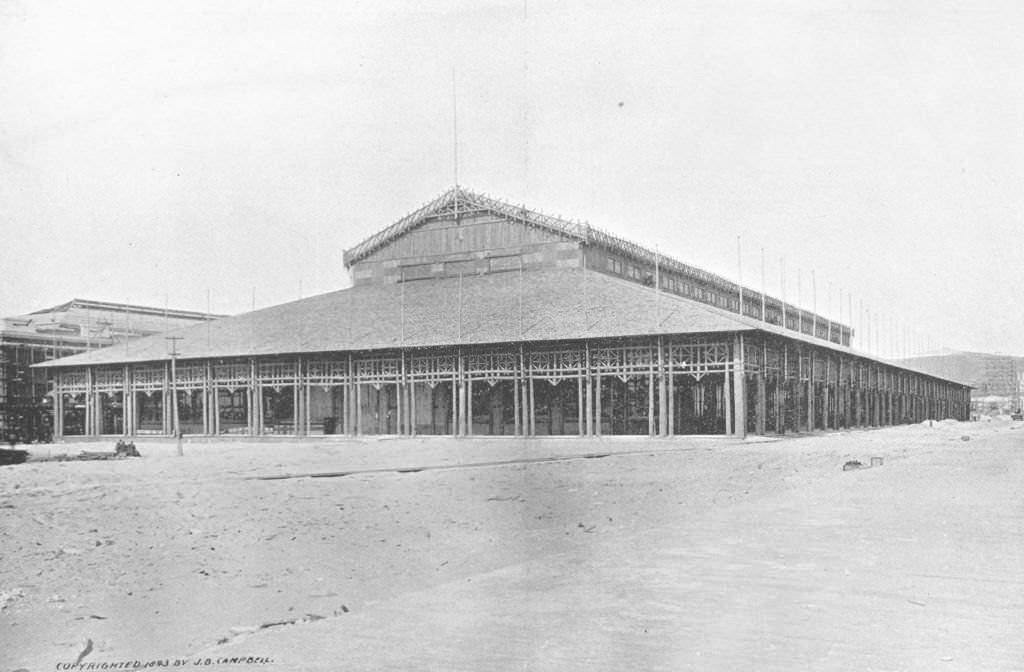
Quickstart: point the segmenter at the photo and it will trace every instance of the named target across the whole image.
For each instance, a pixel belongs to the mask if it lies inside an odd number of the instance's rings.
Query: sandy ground
[[[192,669],[333,670],[1023,670],[1024,653],[1024,426],[1020,423],[948,423],[776,440],[419,440],[188,444],[179,458],[173,444],[137,442],[143,458],[106,462],[41,462],[0,468],[0,670],[117,669],[135,663]],[[352,471],[344,477],[259,480],[256,476]],[[884,457],[881,467],[843,472],[844,461]],[[37,449],[36,454],[111,447],[78,443]]]

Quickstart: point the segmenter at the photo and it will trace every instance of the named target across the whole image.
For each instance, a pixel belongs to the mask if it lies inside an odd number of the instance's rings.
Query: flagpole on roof
[[[210,289],[208,287],[206,293],[206,314],[207,332],[208,350],[212,350],[211,333],[211,320],[212,322],[210,303]]]
[[[812,336],[817,337],[817,332],[816,328],[817,324],[817,312],[818,314],[816,299],[817,301],[816,282],[816,278],[815,271],[812,267],[811,271],[812,289]]]
[[[788,328],[787,314],[786,293],[785,261],[785,259],[783,255],[780,259],[780,286],[782,297],[782,325],[784,329]]]
[[[849,322],[849,329],[850,335],[849,342],[845,344],[852,347],[853,339],[853,331],[852,300],[852,294],[848,289],[847,294],[847,319]]]
[[[656,244],[655,249],[655,274],[656,322],[655,326],[661,325],[660,324],[660,252],[659,248]]]
[[[798,331],[802,333],[803,318],[802,297],[802,271],[798,266],[798,280],[797,287],[798,295],[796,304],[798,309]]]
[[[458,167],[458,138],[457,115],[456,71],[453,65],[452,72],[452,103],[453,125],[453,171],[456,201],[456,213],[457,211],[458,185],[459,184]]]
[[[832,297],[832,283],[830,280],[827,285],[827,295],[828,317],[828,329],[827,340],[831,341],[832,325],[834,318],[831,301]],[[841,307],[841,295],[840,297],[840,309]]]
[[[252,291],[251,310],[249,318],[250,334],[250,350],[253,354],[255,350],[255,320],[254,313],[256,309],[256,287],[252,286]]]
[[[585,249],[582,257],[583,273],[583,306],[584,328],[585,332],[589,330],[590,326],[589,317],[588,285],[587,276],[587,255]]]
[[[761,278],[762,282],[761,293],[761,320],[766,322],[766,281],[765,258],[764,248],[762,246],[760,250],[761,254]]]
[[[738,308],[738,312],[741,316],[744,314],[743,305],[743,295],[742,270],[741,235],[737,235],[737,256],[738,278],[738,293],[739,297]]]

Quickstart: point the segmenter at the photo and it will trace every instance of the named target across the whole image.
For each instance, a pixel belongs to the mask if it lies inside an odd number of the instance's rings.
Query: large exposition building
[[[947,417],[968,419],[969,386],[867,357],[850,349],[852,329],[581,223],[565,221],[456,187],[349,250],[344,256],[354,287],[42,364],[52,368],[57,436],[117,434],[282,435],[615,435],[744,434],[885,425]]]

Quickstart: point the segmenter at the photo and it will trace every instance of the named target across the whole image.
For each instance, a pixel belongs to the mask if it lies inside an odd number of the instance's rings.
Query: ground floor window
[[[136,434],[164,434],[164,426],[163,391],[149,391],[147,392],[137,392],[135,397],[136,403]]]
[[[217,404],[218,429],[220,434],[244,434],[249,431],[248,412],[248,390],[244,389],[229,390],[221,388],[217,390]]]
[[[601,379],[601,434],[624,435],[645,435],[649,433],[649,377],[644,375],[632,375],[623,379],[617,376],[606,376]]]
[[[280,387],[264,387],[260,389],[262,406],[262,425],[264,434],[295,434],[294,401],[294,386],[282,386]]]
[[[449,381],[435,383],[419,382],[413,384],[414,423],[416,433],[424,435],[446,435],[453,434],[452,419],[452,392],[453,384]]]
[[[310,435],[330,435],[343,433],[345,387],[340,385],[326,387],[316,386],[309,388],[308,403],[309,426],[308,430]]]
[[[535,431],[537,435],[574,435],[579,433],[579,388],[578,381],[574,379],[555,379],[550,381],[544,380],[534,381],[534,413]]]
[[[206,431],[204,424],[205,403],[203,390],[197,389],[193,390],[177,390],[178,413],[179,431],[184,434],[202,434]]]
[[[514,402],[515,386],[513,381],[496,381],[493,385],[483,380],[474,380],[472,388],[472,433],[480,435],[512,435],[515,431]]]
[[[360,432],[367,435],[388,434],[397,434],[397,404],[398,398],[396,384],[383,384],[377,385],[365,384],[359,386],[359,414]]]
[[[101,423],[101,434],[116,435],[124,434],[124,417],[123,392],[103,392],[99,394],[99,400]]]
[[[86,403],[86,395],[83,393],[79,394],[64,394],[62,400],[63,411],[62,418],[63,435],[67,436],[79,436],[85,434]]]
[[[726,426],[725,374],[706,374],[698,380],[688,375],[677,375],[673,377],[674,411],[674,425],[673,430],[675,434],[724,434]]]

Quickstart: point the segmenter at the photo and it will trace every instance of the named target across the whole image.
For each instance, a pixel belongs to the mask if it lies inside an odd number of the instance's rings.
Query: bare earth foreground
[[[40,462],[0,468],[0,670],[127,669],[131,666],[263,670],[1020,670],[1024,668],[1024,431],[1020,423],[947,423],[779,440],[420,440],[186,444],[183,458],[167,443],[139,443],[143,458],[105,462]],[[370,469],[339,477],[257,480],[256,476]],[[880,467],[843,472],[844,461],[884,457]],[[110,448],[107,443],[42,447],[46,451]],[[395,472],[395,467],[489,464]]]

